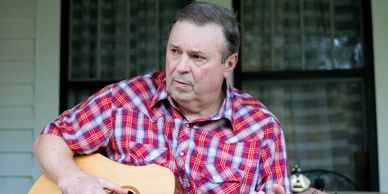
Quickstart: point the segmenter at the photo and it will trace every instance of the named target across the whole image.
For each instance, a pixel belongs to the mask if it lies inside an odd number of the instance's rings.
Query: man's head
[[[211,4],[197,2],[188,6],[178,13],[176,20],[171,30],[168,42],[166,54],[166,79],[167,89],[170,95],[186,113],[191,112],[196,114],[201,111],[205,112],[203,115],[213,114],[219,107],[224,97],[222,89],[223,82],[227,76],[231,73],[237,64],[238,56],[239,33],[237,24],[232,13],[228,10]]]
[[[201,2],[195,2],[187,6],[177,13],[174,23],[178,21],[189,21],[194,23],[199,26],[211,23],[217,24],[222,27],[223,33],[226,40],[225,45],[222,55],[222,63],[226,62],[225,61],[231,54],[239,52],[240,38],[239,27],[237,22],[235,18],[235,14],[231,11],[225,8],[212,4]]]

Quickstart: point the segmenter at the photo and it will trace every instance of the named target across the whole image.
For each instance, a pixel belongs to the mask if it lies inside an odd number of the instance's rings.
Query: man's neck
[[[212,96],[208,96],[201,99],[206,99],[206,101],[192,100],[192,101],[177,103],[179,108],[186,117],[190,120],[194,120],[204,118],[208,118],[213,116],[217,114],[224,100],[225,96],[226,95],[222,92],[216,97]],[[211,99],[210,101],[208,100]]]

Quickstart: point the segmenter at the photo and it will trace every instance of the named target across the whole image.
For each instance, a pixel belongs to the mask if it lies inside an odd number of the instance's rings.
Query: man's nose
[[[176,69],[181,72],[186,72],[190,71],[190,59],[188,55],[184,54],[182,54],[179,60],[176,65]]]

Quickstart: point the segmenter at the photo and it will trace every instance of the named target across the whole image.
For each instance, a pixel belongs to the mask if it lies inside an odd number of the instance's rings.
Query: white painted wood
[[[0,193],[14,194],[27,193],[34,179],[40,174],[32,153],[32,148],[34,140],[45,123],[57,116],[58,112],[59,80],[59,50],[60,0],[0,0],[0,162]]]
[[[6,128],[10,129],[19,128],[29,128],[34,122],[34,108],[32,107],[26,107],[22,106],[20,107],[14,106],[11,106],[7,107],[0,107],[0,128]],[[0,147],[3,146],[1,142],[0,143]]]
[[[14,18],[0,19],[0,24],[1,28],[0,33],[0,39],[11,38],[34,38],[35,34],[35,25],[34,18],[30,17],[26,18]]]
[[[0,106],[33,106],[34,100],[34,86],[30,84],[31,85],[23,85],[17,84],[19,85],[13,84],[14,85],[8,84],[4,85],[0,84],[0,92],[1,90],[0,97]]]
[[[33,129],[31,128],[29,129],[0,129],[0,141],[2,146],[0,146],[0,154],[1,156],[3,152],[9,152],[13,153],[22,152],[30,152],[32,151],[33,139],[34,141]]]
[[[37,0],[37,33],[36,57],[36,80],[35,104],[36,108],[35,114],[36,116],[35,129],[39,129],[34,132],[38,133],[41,127],[58,116],[59,102],[59,50],[60,36],[59,38],[60,30],[60,0]]]
[[[0,176],[2,177],[7,176],[11,177],[22,176],[26,177],[31,176],[31,171],[33,163],[33,159],[32,154],[31,152],[20,153],[16,152],[2,152],[0,155],[0,159],[1,163],[0,168]]]
[[[388,143],[387,139],[388,135],[388,89],[387,85],[388,81],[388,63],[387,65],[388,57],[387,53],[388,49],[388,40],[387,36],[388,32],[388,0],[372,0],[373,34],[375,78],[376,102],[377,126],[378,150],[378,154],[380,191],[384,192],[388,192]]]
[[[59,112],[59,82],[60,36],[60,0],[37,0],[37,4],[36,41],[36,56],[35,93],[35,112],[34,133],[35,137],[38,135],[42,127],[50,121],[56,118]],[[40,174],[36,162],[32,171],[33,178],[36,179]]]
[[[36,4],[36,0],[1,0],[0,3],[0,18],[21,18],[26,17],[35,16],[36,9],[35,8]]]
[[[33,164],[33,158],[31,152],[20,153],[14,152],[8,152],[10,153],[4,152],[6,153],[0,153],[0,159],[1,163],[0,168],[0,193],[13,194],[26,193],[32,184],[33,179],[31,175],[31,171]]]
[[[34,81],[34,62],[32,61],[26,61],[16,62],[13,61],[9,62],[0,62],[0,83],[3,84],[32,84]]]
[[[22,176],[24,177],[10,177],[8,178],[0,177],[0,193],[3,194],[25,194],[28,192],[29,186],[30,185],[32,184],[32,177],[26,177]]]
[[[14,39],[6,40],[0,40],[0,61],[20,61],[33,60],[34,58],[34,40],[32,39]]]

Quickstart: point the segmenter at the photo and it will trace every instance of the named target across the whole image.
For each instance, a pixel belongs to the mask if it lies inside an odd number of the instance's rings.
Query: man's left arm
[[[288,160],[286,151],[286,147],[284,135],[279,123],[275,118],[274,122],[269,124],[266,128],[265,136],[261,144],[260,163],[260,173],[262,178],[259,184],[262,189],[258,189],[266,192],[267,194],[272,192],[276,194],[285,193],[291,193],[290,186],[290,182],[288,168]],[[283,193],[281,188],[284,188]]]

